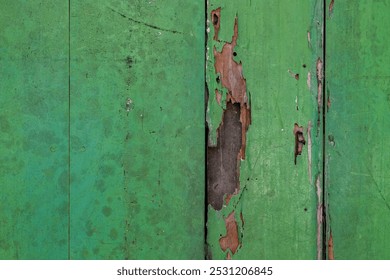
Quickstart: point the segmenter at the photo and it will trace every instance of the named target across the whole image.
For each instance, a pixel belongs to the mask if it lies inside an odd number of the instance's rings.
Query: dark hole
[[[306,213],[308,209],[306,208],[304,208],[304,210]]]
[[[233,56],[237,56],[237,53],[235,52],[233,52]]]
[[[216,25],[218,24],[218,21],[219,19],[217,14],[213,14],[213,24]]]
[[[220,83],[220,78],[221,77],[217,76],[216,81],[218,83]]]
[[[247,180],[248,181],[251,179],[248,177]]]
[[[303,64],[303,68],[306,68],[306,64]]]

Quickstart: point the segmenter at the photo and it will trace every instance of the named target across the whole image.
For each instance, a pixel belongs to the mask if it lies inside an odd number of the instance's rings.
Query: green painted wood
[[[71,259],[204,259],[204,73],[204,1],[94,1],[71,1],[71,240]]]
[[[67,1],[0,1],[1,10],[0,17],[0,259],[66,259],[68,255],[68,123],[68,14]]]
[[[209,31],[208,35],[207,80],[209,92],[208,113],[207,118],[210,131],[209,147],[226,140],[217,138],[217,129],[220,125],[225,104],[227,89],[221,83],[222,78],[220,73],[215,73],[213,48],[220,52],[226,42],[232,42],[235,20],[236,16],[238,21],[238,36],[234,59],[238,63],[242,62],[242,74],[246,81],[246,92],[250,97],[252,121],[247,132],[246,155],[245,160],[239,161],[240,169],[240,189],[222,209],[217,212],[210,204],[208,209],[207,240],[209,251],[208,258],[219,259],[227,258],[240,259],[314,259],[321,255],[322,240],[317,240],[317,233],[322,233],[322,229],[317,227],[317,209],[322,201],[322,197],[317,198],[317,188],[315,182],[322,182],[322,118],[317,124],[318,116],[316,65],[322,54],[322,1],[241,1],[238,5],[235,1],[212,0],[208,7]],[[225,222],[233,212],[235,224],[230,231],[234,243],[234,226],[237,232],[236,242],[237,250],[228,249],[224,251],[220,246],[228,234]],[[303,133],[306,143],[296,165],[294,163],[295,138],[293,132],[295,122],[303,127]],[[210,14],[221,7],[220,18],[219,42],[214,39],[214,28],[215,20]],[[215,90],[223,91],[221,105],[217,102]],[[312,76],[308,82],[308,72]],[[299,79],[294,78],[299,73]],[[211,186],[217,188],[222,186]]]
[[[385,1],[357,1],[352,4],[348,1],[335,1],[331,11],[327,10],[327,33],[326,66],[327,94],[330,101],[330,106],[326,121],[327,133],[326,158],[327,173],[326,185],[329,214],[328,221],[328,240],[332,234],[333,250],[328,257],[338,259],[390,259],[390,242],[388,236],[390,229],[390,197],[388,172],[390,165],[389,133],[387,129],[390,125],[389,112],[390,108],[389,81],[389,70],[388,63],[390,56],[388,29],[390,21],[388,14],[390,2]],[[330,7],[330,1],[326,4]]]

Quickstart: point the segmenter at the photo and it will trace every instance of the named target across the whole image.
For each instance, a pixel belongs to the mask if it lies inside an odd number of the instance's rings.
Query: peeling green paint
[[[227,258],[227,252],[222,251],[219,241],[226,233],[224,219],[234,211],[239,233],[240,246],[235,254],[229,253],[233,259],[317,259],[317,200],[315,179],[322,171],[321,153],[322,124],[317,122],[318,116],[316,73],[316,61],[322,54],[322,1],[315,1],[311,3],[294,3],[290,1],[264,2],[243,1],[238,5],[234,5],[228,1],[210,1],[208,8],[209,24],[211,11],[221,7],[221,12],[219,36],[222,42],[231,42],[234,19],[238,18],[238,37],[236,49],[236,60],[242,61],[243,71],[251,101],[252,124],[247,132],[246,159],[240,162],[240,191],[218,212],[209,205],[207,226],[208,234],[209,258],[222,259]],[[217,104],[212,92],[219,86],[214,83],[217,75],[213,67],[214,62],[210,50],[215,45],[213,41],[214,33],[211,25],[208,35],[208,60],[207,76],[209,95],[208,120],[211,142],[215,144],[216,130],[221,120],[222,108]],[[295,122],[304,127],[304,135],[307,140],[307,130],[310,122],[311,128],[310,163],[307,145],[294,166],[295,138],[293,132]],[[312,78],[307,81],[308,71]],[[310,32],[310,43],[307,39]],[[299,79],[294,78],[299,73]],[[289,73],[294,72],[293,78]]]

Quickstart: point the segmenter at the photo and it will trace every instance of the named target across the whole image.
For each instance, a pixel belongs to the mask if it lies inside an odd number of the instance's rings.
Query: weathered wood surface
[[[232,1],[212,0],[208,6],[207,79],[208,89],[208,105],[207,118],[209,130],[208,151],[208,184],[209,200],[207,230],[208,259],[313,259],[322,257],[322,225],[321,221],[322,185],[322,97],[318,98],[320,84],[317,80],[317,64],[322,61],[322,17],[323,1],[242,1],[238,4]],[[227,172],[231,178],[225,181]]]
[[[390,259],[389,233],[390,229],[390,179],[389,175],[390,163],[389,135],[388,130],[390,126],[390,69],[388,64],[390,56],[388,29],[390,22],[388,14],[390,3],[385,0],[381,1],[327,1],[326,46],[326,90],[328,102],[326,144],[326,181],[328,217],[327,222],[328,258],[343,259]]]
[[[0,164],[1,203],[0,208],[0,259],[202,259],[204,255],[204,48],[204,1],[123,1],[16,1],[1,4],[0,27],[1,121]]]
[[[390,22],[387,12],[390,6],[385,0],[340,1],[328,0],[298,1],[250,1],[209,0],[205,15],[205,1],[91,1],[36,1],[32,3],[18,0],[1,4],[0,28],[0,259],[200,259],[204,258],[223,259],[389,259],[390,203],[387,171],[390,167],[387,128],[390,124],[388,27]],[[205,209],[205,152],[207,148],[207,209]],[[205,109],[208,132],[205,136]],[[207,109],[204,101],[205,79]]]
[[[203,259],[204,229],[204,76],[204,6],[203,1],[143,1],[91,1],[75,1],[71,10],[71,176],[72,181],[71,196],[71,230],[72,258],[135,259]]]
[[[68,122],[69,114],[68,107],[68,7],[66,1],[15,1],[9,2],[1,1],[0,26],[0,174],[0,259],[66,259],[68,255],[69,186],[68,149]]]

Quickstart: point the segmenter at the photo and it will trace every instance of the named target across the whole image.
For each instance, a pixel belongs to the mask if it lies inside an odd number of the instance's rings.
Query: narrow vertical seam
[[[70,236],[71,232],[71,223],[70,225],[71,219],[70,217],[71,213],[71,145],[70,147],[71,141],[71,114],[70,116],[71,108],[71,40],[70,42],[71,36],[70,32],[71,30],[71,2],[72,1],[68,0],[68,234],[68,257],[69,261],[71,258],[70,254],[71,248],[70,244],[71,240]]]
[[[204,98],[205,102],[204,113],[205,137],[205,148],[204,152],[205,154],[204,161],[205,159],[204,166],[204,171],[205,175],[204,180],[204,189],[205,193],[204,198],[204,259],[208,259],[208,244],[207,240],[208,234],[207,224],[208,220],[208,164],[207,166],[208,158],[208,136],[209,138],[208,131],[207,116],[208,96],[207,73],[207,50],[208,36],[207,31],[208,7],[207,0],[205,0],[204,3],[204,24],[205,22],[204,29],[204,68],[204,81],[205,85]]]
[[[323,70],[322,99],[322,125],[323,123],[322,132],[322,195],[323,215],[322,219],[323,223],[322,230],[323,239],[322,250],[323,254],[322,258],[325,260],[327,257],[327,212],[328,210],[326,204],[326,14],[327,0],[323,0],[323,15],[322,13],[323,21],[323,38],[322,49],[323,63],[323,67],[322,72]]]

